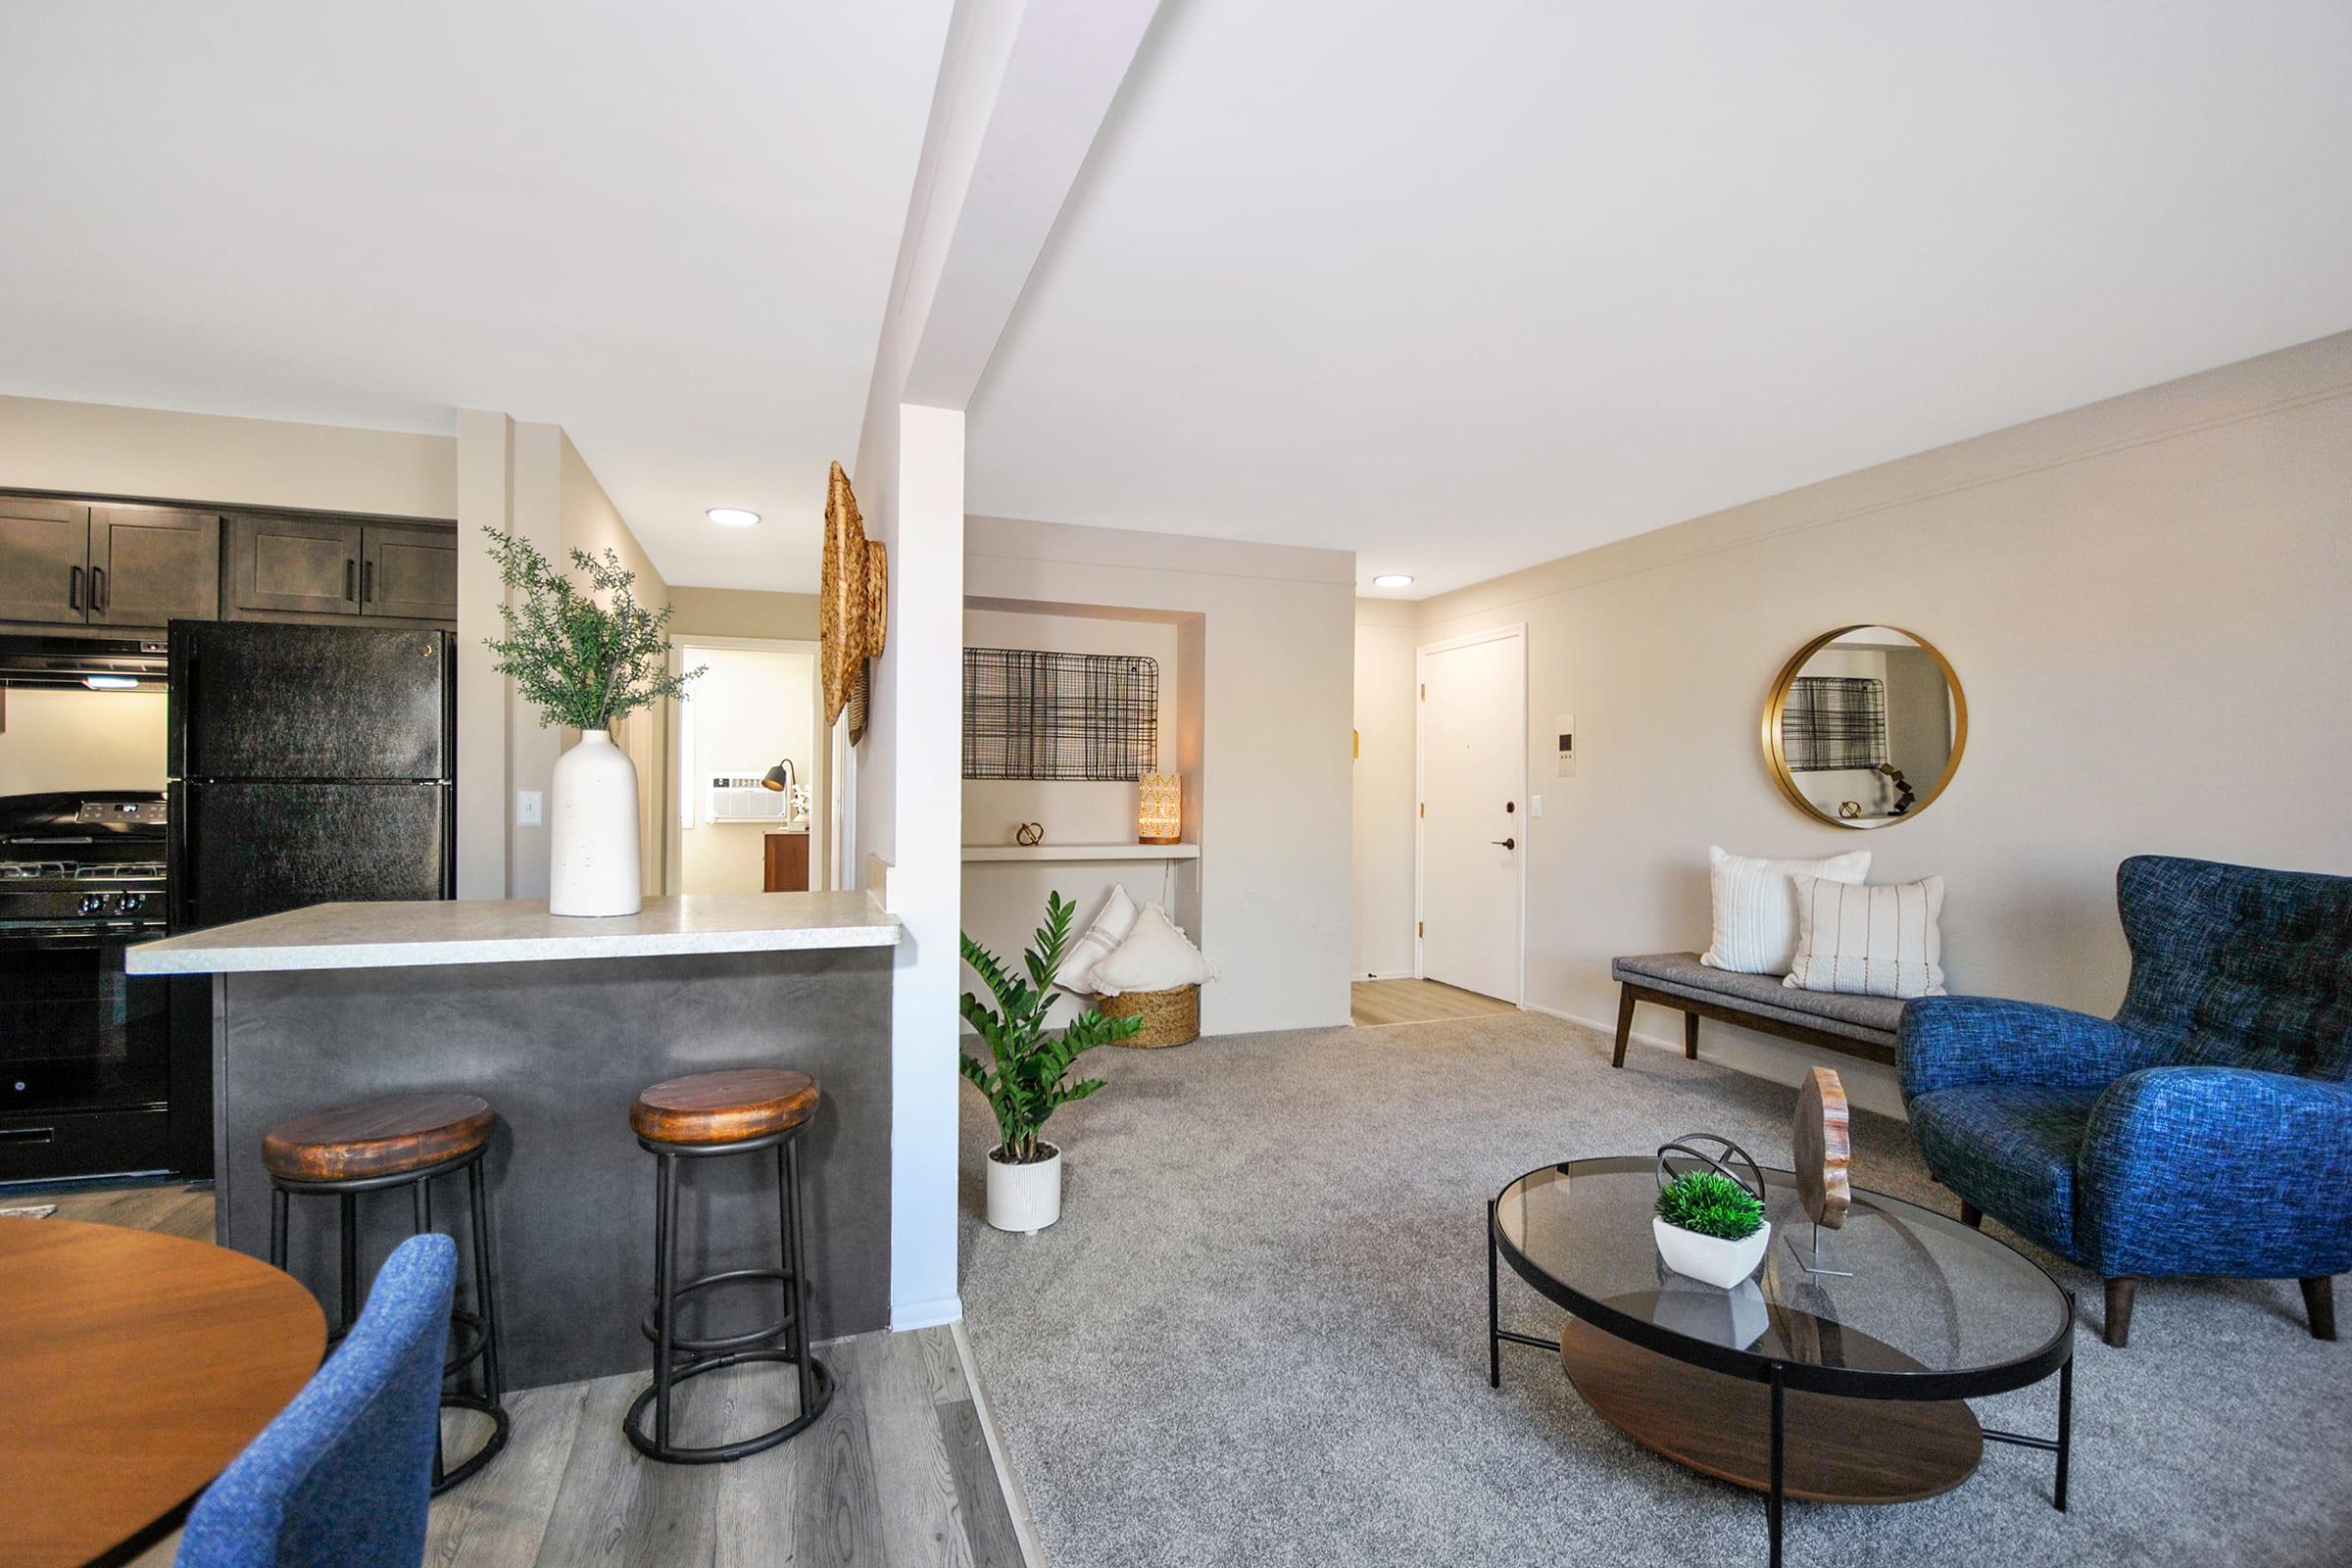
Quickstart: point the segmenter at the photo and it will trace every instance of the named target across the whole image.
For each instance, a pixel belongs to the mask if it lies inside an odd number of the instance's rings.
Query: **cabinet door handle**
[[[356,602],[358,597],[356,584],[358,564],[355,558],[346,558],[346,588],[344,597],[348,601]]]
[[[371,602],[373,597],[372,588],[374,565],[373,560],[363,563],[361,581],[361,600],[363,604]]]
[[[109,596],[107,590],[107,574],[103,567],[91,566],[90,571],[90,613],[105,613],[109,607]]]
[[[69,608],[76,612],[83,612],[82,591],[84,568],[80,565],[70,566],[69,594]]]

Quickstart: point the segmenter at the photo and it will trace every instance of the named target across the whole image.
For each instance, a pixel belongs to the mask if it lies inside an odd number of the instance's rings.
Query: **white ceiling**
[[[948,0],[676,5],[572,0],[57,4],[24,2],[0,10],[0,392],[390,428],[448,432],[461,406],[563,424],[672,583],[812,589],[828,462],[853,463],[874,351],[945,34]],[[702,516],[714,504],[760,510],[760,528],[724,531]]]
[[[1414,572],[1411,598],[2352,325],[2352,6],[2333,0],[2156,7],[2132,0],[1962,4],[1427,4],[1422,0],[1169,0],[999,353],[972,415],[968,498],[975,513],[1356,549],[1361,574]]]

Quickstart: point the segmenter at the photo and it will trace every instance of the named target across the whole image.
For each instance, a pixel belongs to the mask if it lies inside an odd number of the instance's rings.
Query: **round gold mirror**
[[[1917,815],[1940,795],[1960,763],[1967,736],[1967,709],[1960,682],[1948,662],[1932,644],[1901,628],[1878,625],[1841,626],[1807,643],[1780,670],[1763,713],[1762,742],[1768,765],[1784,794],[1801,809],[1825,822],[1859,830],[1886,827]]]

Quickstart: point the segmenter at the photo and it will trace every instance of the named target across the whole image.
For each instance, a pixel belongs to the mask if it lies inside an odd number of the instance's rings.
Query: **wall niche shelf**
[[[1147,861],[1198,859],[1200,851],[1197,842],[1160,845],[1128,842],[1122,843],[1043,844],[1035,846],[1000,845],[963,845],[960,856],[965,862],[1005,861]]]

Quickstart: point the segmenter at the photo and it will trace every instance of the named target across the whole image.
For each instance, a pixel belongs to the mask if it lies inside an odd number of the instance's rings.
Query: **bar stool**
[[[828,1406],[834,1387],[830,1371],[808,1351],[808,1308],[797,1155],[797,1136],[814,1113],[821,1092],[809,1075],[782,1069],[753,1068],[703,1073],[658,1083],[642,1092],[631,1107],[630,1122],[642,1147],[657,1156],[655,1300],[640,1327],[656,1348],[653,1384],[636,1397],[624,1417],[624,1432],[637,1450],[657,1460],[685,1463],[728,1462],[777,1446],[808,1427]],[[727,1270],[681,1282],[677,1279],[679,1159],[752,1153],[775,1150],[781,1237],[781,1267]],[[704,1373],[746,1362],[790,1362],[798,1369],[799,1402],[797,1417],[758,1436],[723,1445],[685,1448],[671,1442],[670,1409],[674,1385]],[[767,1280],[783,1286],[783,1308],[777,1321],[745,1333],[701,1339],[683,1338],[675,1328],[676,1308],[685,1298],[711,1287]],[[650,1437],[644,1427],[649,1405],[655,1419]]]
[[[503,1401],[481,1162],[496,1116],[487,1102],[468,1094],[414,1094],[393,1096],[296,1117],[273,1128],[263,1141],[263,1163],[271,1180],[270,1263],[286,1268],[291,1198],[329,1195],[339,1200],[339,1323],[329,1334],[329,1346],[337,1344],[359,1318],[359,1195],[406,1187],[411,1195],[413,1235],[433,1230],[431,1179],[463,1169],[466,1173],[471,1220],[475,1308],[452,1310],[452,1349],[443,1362],[445,1380],[478,1362],[480,1394],[444,1391],[440,1406],[470,1410],[491,1417],[494,1430],[479,1449],[455,1469],[447,1469],[437,1437],[431,1487],[435,1495],[476,1475],[506,1445],[511,1425]]]

